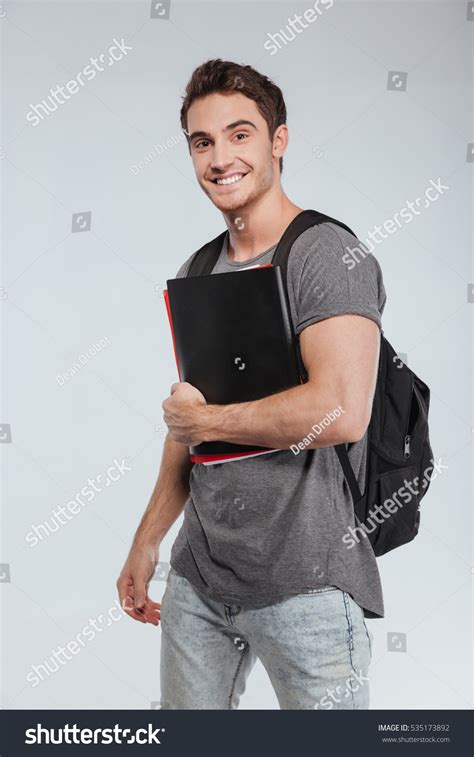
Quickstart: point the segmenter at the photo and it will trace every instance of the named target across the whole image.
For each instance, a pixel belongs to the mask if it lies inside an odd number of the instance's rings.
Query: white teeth
[[[234,183],[240,180],[244,177],[243,176],[242,174],[238,174],[231,177],[224,179],[218,179],[217,178],[216,183],[220,185],[226,185]]]

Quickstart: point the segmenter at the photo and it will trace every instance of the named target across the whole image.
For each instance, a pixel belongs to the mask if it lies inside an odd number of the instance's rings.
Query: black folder
[[[225,273],[186,277],[167,281],[167,298],[180,380],[188,382],[200,390],[209,404],[231,404],[259,399],[297,385],[301,382],[295,343],[295,338],[280,268],[269,265]],[[222,442],[206,442],[189,449],[192,456],[255,452],[268,448]]]

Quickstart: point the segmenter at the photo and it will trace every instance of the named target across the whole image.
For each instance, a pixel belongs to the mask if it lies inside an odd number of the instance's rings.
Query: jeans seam
[[[354,669],[352,652],[354,647],[353,642],[353,631],[352,618],[348,598],[348,593],[345,591],[343,591],[343,595],[346,617],[348,628],[348,637],[349,655],[351,672],[350,673],[352,680]],[[350,686],[351,696],[353,704],[353,709],[356,709],[354,694]]]
[[[245,653],[246,655],[247,647],[242,651],[240,656],[236,670],[231,684],[231,688],[228,700],[228,709],[232,709],[232,699],[234,692],[236,682],[243,660]]]
[[[372,661],[372,655],[373,657],[372,650],[372,643],[369,631],[364,617],[363,621],[368,641],[369,651],[370,657],[370,661]]]

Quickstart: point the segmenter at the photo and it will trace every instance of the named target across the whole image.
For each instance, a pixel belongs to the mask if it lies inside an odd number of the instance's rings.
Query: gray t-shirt
[[[264,607],[308,590],[330,585],[346,590],[363,609],[365,617],[384,617],[382,589],[375,556],[367,537],[349,549],[341,539],[354,520],[352,500],[334,447],[300,451],[296,456],[290,448],[248,459],[213,465],[194,464],[190,476],[190,494],[185,505],[183,523],[171,551],[171,566],[190,581],[197,590],[218,602],[250,608]],[[288,263],[288,290],[292,319],[297,335],[309,325],[340,314],[356,314],[370,318],[380,326],[386,298],[380,266],[370,253],[350,268],[343,260],[347,244],[353,249],[357,244],[353,236],[333,223],[325,223],[306,230],[294,243]],[[271,263],[275,246],[244,262],[233,262],[227,258],[227,237],[213,273],[237,271],[250,265]],[[348,452],[360,489],[364,489],[367,437],[367,433]],[[177,277],[185,276],[191,257],[178,270]],[[319,420],[309,417],[309,427]]]

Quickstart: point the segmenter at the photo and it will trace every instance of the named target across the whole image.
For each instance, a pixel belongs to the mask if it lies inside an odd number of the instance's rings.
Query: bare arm
[[[286,449],[308,437],[314,424],[318,424],[328,413],[339,407],[343,410],[339,417],[328,425],[306,446],[310,448],[325,447],[361,439],[369,423],[376,380],[380,340],[380,332],[376,323],[370,319],[359,315],[342,315],[329,318],[308,327],[302,332],[300,339],[302,357],[308,374],[308,383],[268,397],[251,402],[226,405],[207,405],[198,391],[188,384],[178,385],[174,392],[163,404],[165,412],[164,417],[172,437],[184,443],[196,444],[202,441],[220,440],[242,444],[250,444]]]
[[[121,605],[131,617],[144,623],[150,622],[158,626],[160,604],[151,600],[148,595],[148,587],[155,570],[159,555],[159,547],[164,537],[183,510],[189,491],[189,476],[192,466],[187,447],[173,440],[168,433],[165,440],[158,478],[148,505],[135,535],[131,549],[117,582]]]
[[[164,445],[158,478],[153,491],[148,505],[142,518],[134,538],[134,544],[139,545],[150,544],[159,546],[164,537],[181,513],[189,493],[189,477],[192,466],[189,456],[189,451],[187,447],[175,441],[167,434]]]

